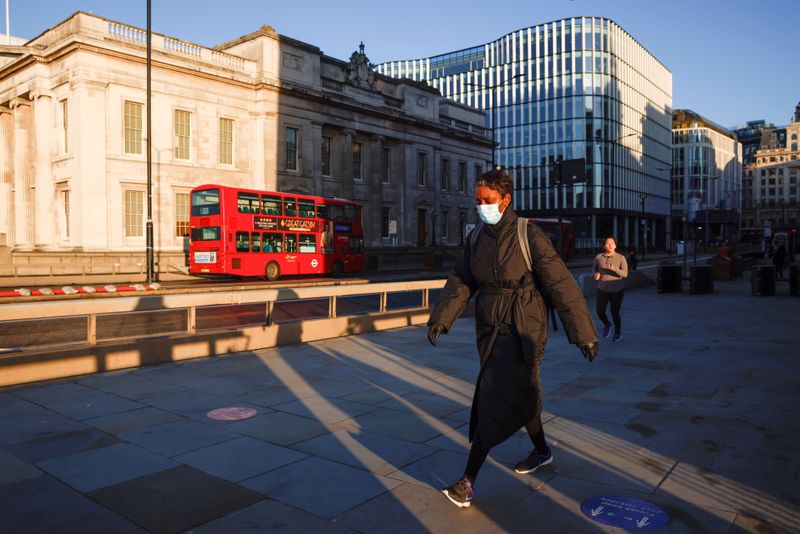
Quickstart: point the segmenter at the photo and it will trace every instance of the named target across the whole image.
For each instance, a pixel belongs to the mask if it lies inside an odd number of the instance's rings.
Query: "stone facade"
[[[745,166],[743,173],[743,211],[742,226],[746,228],[763,228],[768,221],[773,232],[800,227],[800,196],[798,196],[798,187],[800,180],[800,117],[796,112],[795,117],[796,121],[780,130],[785,131],[785,143],[776,142],[777,134],[775,129],[764,129],[760,148],[755,152],[754,161]]]
[[[159,34],[152,35],[152,193],[155,249],[182,262],[186,241],[186,198],[191,188],[206,183],[357,199],[364,204],[365,240],[368,246],[459,244],[465,223],[475,222],[471,193],[476,173],[489,167],[491,148],[481,112],[443,99],[437,90],[423,83],[389,78],[375,73],[362,47],[347,62],[326,56],[317,47],[280,35],[267,25],[257,31],[211,49]],[[0,244],[6,260],[38,253],[129,253],[133,258],[144,254],[146,205],[146,31],[84,13],[78,13],[23,45],[0,46]],[[443,180],[442,165],[448,160],[452,179]],[[461,181],[455,174],[461,162],[469,172]],[[396,234],[387,235],[388,221],[396,221]]]

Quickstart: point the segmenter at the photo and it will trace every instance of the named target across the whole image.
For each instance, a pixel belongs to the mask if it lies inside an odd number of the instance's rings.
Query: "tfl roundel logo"
[[[311,261],[311,265],[314,269],[315,268],[318,266],[318,262],[317,259],[312,259]]]

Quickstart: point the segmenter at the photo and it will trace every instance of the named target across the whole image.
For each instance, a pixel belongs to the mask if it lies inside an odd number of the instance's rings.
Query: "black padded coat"
[[[555,251],[549,239],[538,226],[529,223],[527,231],[534,275],[526,265],[517,234],[517,216],[509,206],[497,225],[479,225],[479,236],[469,236],[463,255],[454,268],[428,320],[428,325],[440,324],[448,331],[464,309],[469,299],[477,292],[475,307],[476,337],[481,367],[477,380],[470,418],[469,438],[487,449],[499,444],[541,412],[541,395],[540,368],[548,334],[548,314],[542,291],[547,293],[560,317],[570,341],[579,346],[597,340],[597,333],[585,300],[573,277]]]

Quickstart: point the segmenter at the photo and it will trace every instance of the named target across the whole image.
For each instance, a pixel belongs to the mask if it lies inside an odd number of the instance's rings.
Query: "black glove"
[[[595,341],[588,343],[581,346],[580,347],[581,352],[586,359],[590,362],[598,355],[599,347],[598,343]]]
[[[428,327],[428,333],[427,337],[432,346],[436,347],[438,344],[438,340],[440,335],[445,332],[445,328],[439,324],[433,324]]]

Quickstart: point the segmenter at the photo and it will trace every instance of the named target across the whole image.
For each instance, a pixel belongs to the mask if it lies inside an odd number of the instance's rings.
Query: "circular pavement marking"
[[[254,417],[257,413],[257,410],[245,407],[226,407],[213,410],[208,412],[206,416],[214,420],[227,421],[241,420]]]

